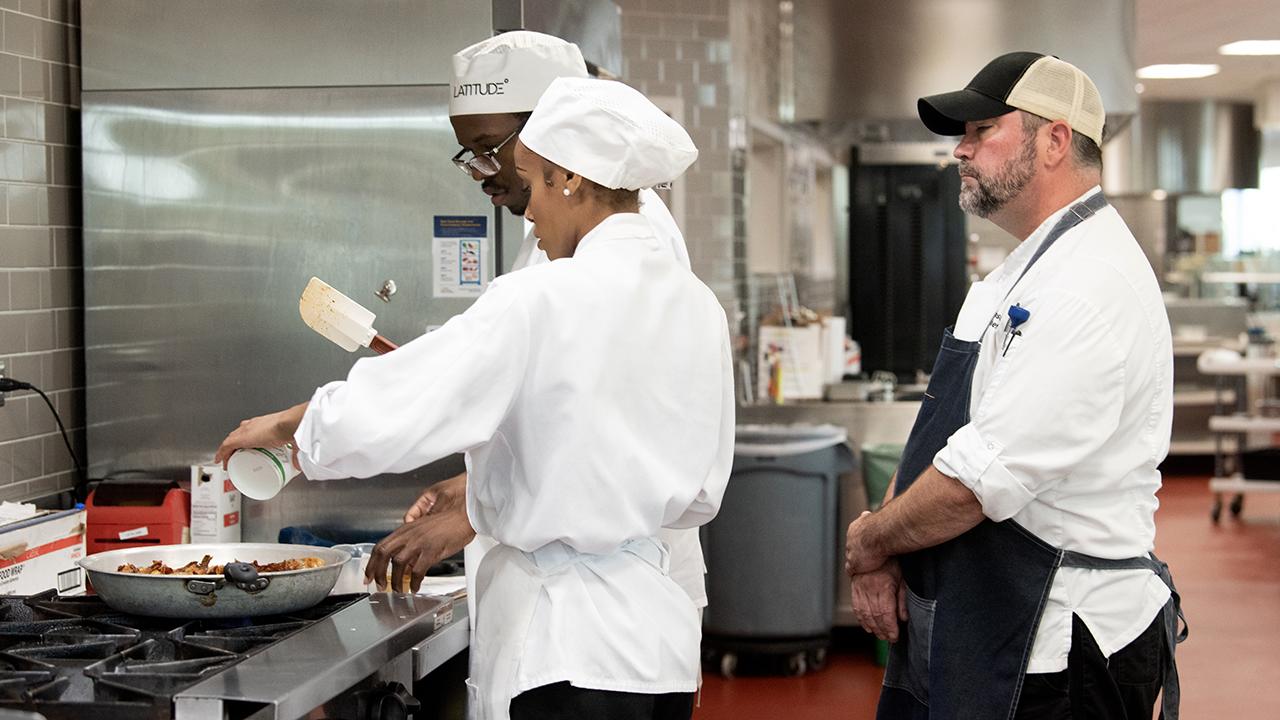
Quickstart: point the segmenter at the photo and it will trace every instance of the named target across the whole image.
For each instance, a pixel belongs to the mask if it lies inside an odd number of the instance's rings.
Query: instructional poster
[[[439,298],[480,296],[492,276],[491,241],[488,235],[488,218],[484,216],[435,216],[433,222],[433,248],[434,270],[433,296]]]

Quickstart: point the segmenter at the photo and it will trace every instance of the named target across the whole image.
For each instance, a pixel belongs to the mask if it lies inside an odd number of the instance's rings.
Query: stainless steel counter
[[[737,424],[761,424],[828,423],[846,428],[848,435],[848,443],[858,457],[854,472],[842,478],[840,490],[839,543],[838,558],[844,558],[844,531],[852,520],[868,507],[865,483],[862,474],[860,450],[863,445],[883,443],[905,444],[921,403],[912,402],[822,402],[745,406],[738,408]],[[837,598],[835,606],[835,624],[839,626],[856,626],[850,607],[851,599],[850,588],[841,568],[834,568],[837,575]]]
[[[349,606],[174,697],[175,716],[181,720],[221,720],[226,717],[251,717],[263,720],[290,720],[305,716],[353,687],[372,681],[399,682],[406,688],[467,646],[468,626],[465,600],[408,594],[378,593]]]

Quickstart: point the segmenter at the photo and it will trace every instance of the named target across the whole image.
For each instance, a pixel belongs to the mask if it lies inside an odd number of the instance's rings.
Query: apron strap
[[[1176,645],[1186,640],[1189,630],[1178,593],[1167,565],[1153,554],[1146,556],[1121,559],[1106,559],[1072,551],[1062,551],[1061,567],[1101,570],[1146,569],[1156,574],[1170,590],[1170,599],[1162,610],[1167,650],[1164,666],[1163,695],[1160,718],[1164,720],[1179,720],[1180,687],[1175,657]]]
[[[538,573],[544,575],[554,575],[569,566],[597,556],[580,552],[561,541],[552,541],[534,551],[524,553]],[[618,551],[632,554],[666,575],[669,570],[669,553],[665,545],[657,538],[649,537],[629,539],[619,547]]]
[[[1007,294],[1006,298],[1045,252],[1065,233],[1109,205],[1104,194],[1100,191],[1085,199],[1072,205],[1059,221],[1055,225],[1037,249]]]

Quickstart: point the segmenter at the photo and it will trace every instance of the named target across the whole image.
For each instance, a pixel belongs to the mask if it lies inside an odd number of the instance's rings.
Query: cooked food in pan
[[[171,568],[162,561],[153,561],[149,566],[141,567],[128,563],[118,566],[118,572],[149,575],[222,575],[224,565],[211,565],[212,555],[205,555],[200,562],[191,562],[178,568]],[[326,563],[318,557],[304,557],[297,559],[288,559],[280,562],[260,563],[253,561],[249,563],[260,573],[288,571],[323,567]]]

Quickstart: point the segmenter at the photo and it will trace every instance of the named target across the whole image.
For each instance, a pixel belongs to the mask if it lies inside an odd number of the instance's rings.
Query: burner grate
[[[173,695],[366,596],[362,595],[331,596],[312,608],[287,615],[233,620],[189,620],[143,617],[118,613],[96,597],[57,597],[52,591],[29,597],[0,596],[0,710],[13,709],[38,712],[49,720],[161,720],[171,717]]]
[[[84,674],[109,686],[156,697],[166,697],[241,659],[239,654],[168,639],[151,639],[83,669]]]

